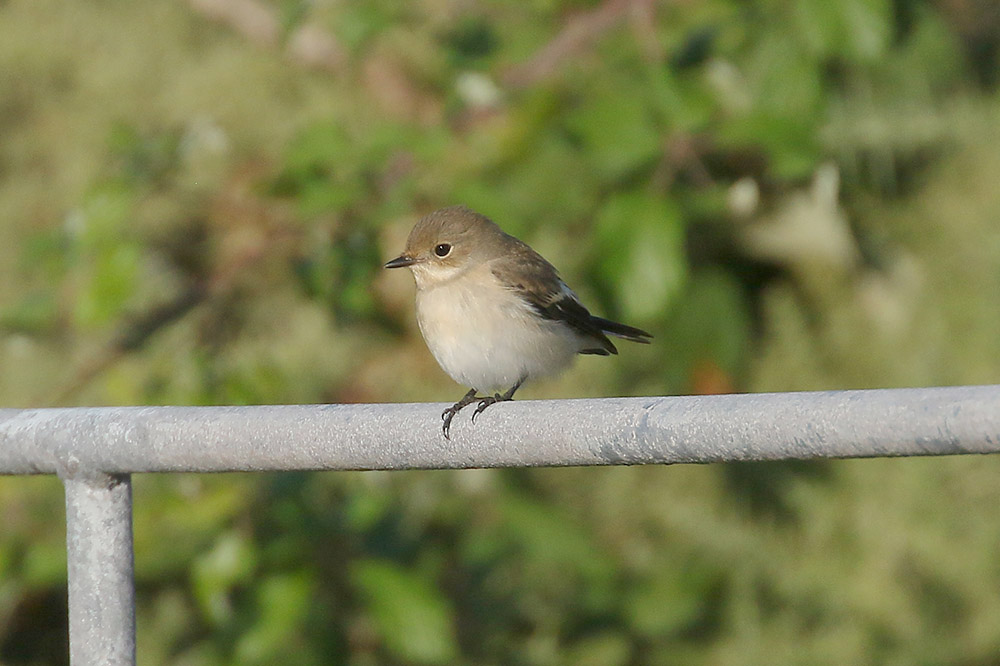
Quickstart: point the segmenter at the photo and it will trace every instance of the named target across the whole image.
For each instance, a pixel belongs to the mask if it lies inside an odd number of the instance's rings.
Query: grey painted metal
[[[700,463],[720,461],[1000,453],[1000,385],[939,388],[740,395],[511,402],[491,407],[473,426],[465,411],[454,423],[450,442],[443,439],[440,429],[441,404],[326,405],[320,406],[79,408],[18,410],[0,408],[0,474],[59,474],[66,488],[71,663],[75,666],[136,663],[130,476],[140,472],[206,472],[278,470],[452,468],[516,466]]]
[[[72,666],[128,666],[136,663],[133,563],[131,480],[127,475],[87,474],[64,479],[66,495],[70,656]]]
[[[207,472],[323,469],[340,470],[672,463],[703,463],[720,461],[1000,453],[1000,386],[957,387],[675,397],[652,397],[543,401],[515,401],[492,406],[472,425],[470,408],[456,417],[450,442],[441,435],[441,404],[387,404],[227,407],[155,407],[0,410],[0,474],[56,473],[69,478],[89,469],[114,474],[149,472]]]

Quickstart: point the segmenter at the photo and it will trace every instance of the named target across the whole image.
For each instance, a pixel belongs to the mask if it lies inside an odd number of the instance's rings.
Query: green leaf
[[[98,325],[109,321],[120,314],[125,304],[135,291],[141,257],[140,249],[132,244],[125,243],[120,245],[105,248],[95,256],[89,283],[78,304],[77,314],[80,321],[92,325]]]
[[[625,594],[625,613],[630,627],[641,636],[655,640],[683,631],[698,621],[704,613],[713,588],[723,576],[723,572],[703,561],[690,557],[669,567],[661,568],[658,572],[645,578]]]
[[[358,170],[360,156],[357,148],[340,125],[332,123],[318,123],[307,128],[292,141],[285,158],[285,167],[273,184],[274,194],[295,197],[302,216],[309,217],[340,210],[363,197],[365,187]]]
[[[370,559],[355,563],[351,571],[351,579],[367,603],[386,648],[399,658],[422,664],[451,663],[458,657],[458,651],[453,622],[453,612],[447,600],[426,576],[403,568],[393,563]]]
[[[750,312],[740,285],[723,271],[702,271],[692,275],[688,286],[671,311],[667,327],[669,334],[660,342],[665,357],[670,359],[667,370],[671,385],[678,391],[689,391],[692,372],[699,365],[709,361],[720,368],[728,375],[735,377],[747,367],[752,351],[751,343],[752,333]]]
[[[221,535],[211,550],[201,555],[193,564],[192,571],[193,584],[195,595],[204,613],[212,622],[217,624],[229,619],[232,613],[229,596],[235,584],[246,581],[254,571],[256,564],[255,549],[239,532],[231,531]]]
[[[513,496],[507,498],[500,507],[503,512],[505,523],[508,527],[506,537],[519,545],[527,559],[552,571],[578,574],[591,581],[613,578],[614,563],[594,542],[593,537],[583,525],[566,517],[544,503]]]
[[[31,541],[26,545],[22,561],[20,574],[26,584],[39,586],[59,584],[64,584],[66,573],[67,558],[65,544],[57,540],[41,539],[36,539]]]
[[[259,613],[251,630],[242,636],[236,645],[235,664],[274,664],[286,657],[286,653],[312,607],[312,580],[306,573],[300,572],[274,575],[262,581],[256,590],[255,601]],[[298,663],[307,662],[306,655],[299,655]]]
[[[823,0],[801,0],[793,4],[792,18],[796,29],[793,33],[808,44],[813,53],[826,57],[836,56],[850,61],[873,62],[883,56],[891,42],[893,27],[893,3],[887,0],[841,0],[834,2]]]
[[[506,231],[520,237],[527,237],[535,226],[543,222],[547,228],[558,228],[584,216],[594,207],[599,191],[599,183],[590,167],[563,138],[547,133],[539,136],[531,151],[519,157],[518,161],[503,169],[500,175],[486,182],[479,179],[464,179],[457,184],[452,198],[477,210],[488,211]]]
[[[82,249],[86,251],[104,247],[121,242],[121,234],[127,227],[128,222],[131,217],[136,198],[135,190],[123,181],[108,181],[95,188],[88,195],[78,216],[73,216],[73,229]]]
[[[687,272],[683,243],[684,235],[680,211],[665,198],[641,192],[630,192],[615,195],[608,199],[597,214],[594,227],[598,238],[596,260],[600,276],[610,285],[614,285],[623,313],[631,319],[641,321],[662,315],[679,292],[684,282]]]
[[[74,319],[83,326],[99,326],[119,315],[125,304],[135,292],[141,263],[142,253],[139,243],[127,234],[134,209],[135,191],[122,181],[109,181],[94,189],[88,196],[81,210],[71,217],[75,256],[79,264],[80,273],[77,278],[80,289],[75,305]]]
[[[816,127],[810,119],[791,116],[779,116],[762,113],[734,120],[719,130],[718,145],[738,150],[750,146],[760,146],[770,160],[770,170],[776,178],[791,180],[803,179],[811,175],[824,156]]]
[[[677,75],[668,70],[660,71],[651,69],[644,78],[652,107],[661,123],[670,127],[671,134],[689,134],[704,131],[718,112],[719,103],[716,96],[705,83],[703,78]]]
[[[631,89],[622,89],[618,86],[611,86],[603,90],[594,88],[580,106],[567,117],[567,127],[580,139],[588,164],[605,180],[620,179],[631,171],[652,161],[662,152],[663,133],[653,121],[653,114],[645,96],[638,87]]]

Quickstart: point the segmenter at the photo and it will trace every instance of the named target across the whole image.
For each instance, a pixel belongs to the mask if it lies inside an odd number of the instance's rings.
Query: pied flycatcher
[[[556,374],[570,364],[576,354],[618,354],[608,335],[647,344],[652,336],[643,330],[591,315],[571,289],[560,278],[555,268],[526,244],[503,231],[488,218],[460,205],[439,210],[422,218],[411,231],[403,254],[385,264],[385,268],[409,267],[416,282],[416,313],[421,333],[440,367],[457,382],[471,388],[465,396],[442,414],[444,435],[447,440],[452,420],[462,408],[478,400],[473,420],[490,405],[511,399],[518,388],[527,380]],[[488,393],[498,389],[507,389],[505,393]]]

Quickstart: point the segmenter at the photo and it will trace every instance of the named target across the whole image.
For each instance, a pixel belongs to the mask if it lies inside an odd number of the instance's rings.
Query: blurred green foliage
[[[214,3],[227,10],[205,15],[204,3],[13,1],[0,3],[0,333],[0,406],[77,404],[235,404],[456,399],[462,392],[434,365],[415,328],[410,280],[381,270],[421,213],[464,202],[539,249],[597,313],[650,329],[655,344],[581,362],[563,378],[526,388],[526,397],[778,390],[996,382],[1000,372],[1000,162],[999,17],[991,0],[950,3],[921,0],[456,3],[395,1]],[[1000,463],[966,458],[691,467],[387,473],[141,476],[135,479],[139,657],[144,664],[942,664],[995,664],[1000,653]],[[0,481],[0,664],[66,664],[62,495],[54,479]]]

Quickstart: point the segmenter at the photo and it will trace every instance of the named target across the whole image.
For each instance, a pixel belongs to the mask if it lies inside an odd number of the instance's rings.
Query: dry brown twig
[[[654,58],[663,57],[653,29],[654,3],[650,0],[608,0],[594,10],[578,13],[571,17],[557,35],[527,61],[509,69],[503,77],[504,84],[513,88],[522,88],[535,85],[555,75],[561,65],[573,56],[588,48],[607,31],[615,27],[627,17],[647,57]]]

